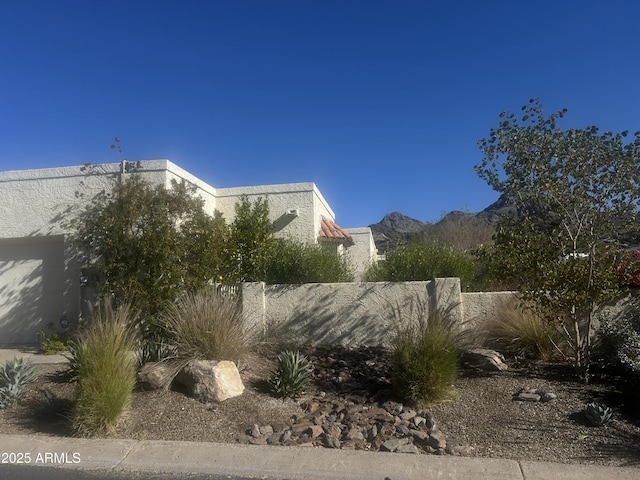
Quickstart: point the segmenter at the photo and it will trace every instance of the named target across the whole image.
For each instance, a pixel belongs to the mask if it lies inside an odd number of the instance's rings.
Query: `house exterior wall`
[[[282,238],[289,238],[305,243],[316,243],[320,228],[320,221],[321,215],[334,219],[335,215],[313,183],[297,183],[293,184],[279,184],[275,185],[223,188],[217,188],[217,208],[224,216],[227,222],[232,222],[235,217],[235,205],[244,194],[253,203],[259,198],[267,199],[270,219],[274,226],[275,236]],[[297,216],[287,215],[287,211],[297,210]]]
[[[172,180],[187,182],[196,187],[196,194],[203,198],[205,211],[212,215],[216,209],[222,212],[228,223],[234,220],[236,203],[246,194],[252,202],[258,197],[267,197],[276,236],[287,237],[301,242],[317,243],[322,215],[334,221],[335,215],[314,183],[304,183],[216,189],[166,159],[142,161],[139,171],[121,174],[121,163],[0,172],[0,343],[31,343],[37,341],[36,333],[50,322],[58,323],[61,318],[69,318],[72,327],[77,320],[81,305],[82,289],[80,279],[82,273],[69,243],[66,223],[74,217],[93,196],[103,190],[110,190],[114,183],[127,176],[138,175],[150,183],[170,187]],[[287,214],[296,209],[297,215]]]
[[[90,199],[101,190],[109,190],[120,177],[120,163],[92,165],[89,169],[84,171],[82,166],[0,172],[0,238],[18,238],[37,235],[63,235],[67,233],[63,224]],[[206,211],[213,213],[215,206],[215,189],[167,160],[142,161],[142,169],[135,173],[128,173],[124,176],[137,175],[154,184],[160,184],[170,187],[172,180],[184,180],[196,187],[196,193],[204,200]],[[76,196],[76,192],[82,193],[85,200]]]
[[[369,266],[377,261],[377,251],[370,227],[362,227],[360,228],[345,228],[344,230],[353,238],[354,244],[346,250],[346,256],[354,272],[356,280],[363,280]]]

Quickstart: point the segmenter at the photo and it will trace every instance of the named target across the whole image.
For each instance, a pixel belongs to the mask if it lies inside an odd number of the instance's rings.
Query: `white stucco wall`
[[[0,238],[17,238],[38,235],[59,235],[67,233],[63,227],[64,222],[86,202],[102,190],[110,190],[120,174],[120,163],[92,165],[89,170],[83,171],[81,166],[0,172]],[[215,189],[167,160],[151,160],[142,162],[142,168],[136,173],[125,174],[126,176],[138,175],[151,183],[164,185],[170,187],[172,178],[178,181],[183,179],[196,187],[196,193],[204,200],[206,211],[213,213],[215,206]],[[83,192],[84,199],[76,197],[76,192]]]
[[[80,269],[73,259],[64,225],[98,192],[109,189],[121,178],[120,163],[90,165],[89,170],[79,166],[0,172],[0,343],[35,342],[34,333],[51,321],[57,322],[62,314],[77,318],[81,289],[79,285]],[[235,213],[234,206],[244,194],[254,201],[258,196],[267,198],[277,235],[308,243],[317,243],[322,216],[335,221],[335,215],[314,183],[304,183],[216,189],[167,160],[141,160],[141,168],[136,172],[123,175],[139,175],[151,183],[170,186],[172,180],[184,180],[196,187],[196,192],[204,201],[206,211],[213,215],[215,209],[221,210],[228,223],[233,220]],[[354,263],[364,264],[357,258],[361,251],[369,259],[371,245],[367,238],[352,254]],[[366,238],[370,234],[353,231],[356,236]],[[289,210],[297,210],[297,216],[286,215]],[[83,198],[76,197],[76,192],[82,192]]]
[[[37,332],[50,322],[57,326],[65,314],[72,322],[77,313],[79,294],[78,282],[74,282],[72,262],[65,254],[66,245],[63,236],[46,236],[23,239],[0,239],[0,343],[34,343],[38,341]]]
[[[335,215],[313,183],[296,183],[292,184],[286,184],[225,188],[218,188],[216,192],[217,196],[217,208],[224,216],[227,222],[232,222],[235,217],[235,205],[244,194],[251,202],[255,202],[258,198],[267,198],[270,214],[270,219],[273,223],[276,237],[289,238],[305,243],[315,243],[320,229],[320,216],[323,215],[333,220]],[[298,217],[290,216],[285,213],[291,210],[298,210]]]
[[[421,312],[427,316],[431,308],[445,309],[451,305],[451,315],[462,323],[460,300],[459,278],[437,279],[430,282],[396,282],[315,284],[293,285],[266,285],[262,283],[244,283],[242,294],[243,313],[250,328],[265,335],[270,335],[295,343],[358,345],[378,345],[387,344],[392,333],[394,322],[416,321]]]
[[[447,312],[462,328],[482,329],[482,324],[495,315],[496,308],[501,302],[516,300],[514,292],[501,292],[461,293],[459,278],[439,278],[429,282],[393,282],[284,285],[266,285],[262,283],[248,283],[243,285],[242,297],[243,313],[249,328],[264,335],[270,335],[296,344],[387,345],[393,330],[394,322],[415,321],[420,313],[427,315],[432,308]]]
[[[61,317],[65,314],[73,326],[77,321],[81,297],[80,268],[76,263],[68,241],[65,225],[93,196],[102,190],[110,190],[119,177],[120,163],[92,165],[88,170],[78,166],[30,170],[0,172],[0,343],[34,343],[38,341],[36,333],[51,321],[57,326]],[[125,175],[139,175],[149,182],[169,186],[172,179],[185,180],[196,187],[196,193],[203,198],[206,210],[213,213],[215,206],[215,189],[167,160],[142,161],[142,170]],[[75,192],[81,192],[84,197],[77,197]]]
[[[354,245],[350,246],[346,251],[346,256],[353,270],[356,280],[363,280],[365,274],[369,266],[377,262],[377,251],[370,227],[362,227],[360,228],[345,228],[344,230],[349,233],[354,241]]]
[[[517,292],[504,291],[506,292],[469,292],[461,294],[461,304],[464,317],[470,326],[482,327],[483,323],[497,315],[498,308],[506,303],[518,302]]]

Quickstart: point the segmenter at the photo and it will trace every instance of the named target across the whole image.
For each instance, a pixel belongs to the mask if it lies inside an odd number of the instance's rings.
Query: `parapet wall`
[[[325,283],[294,285],[266,285],[262,283],[247,283],[243,285],[242,296],[243,312],[249,325],[264,335],[269,334],[293,343],[356,345],[386,345],[391,338],[394,322],[414,321],[436,308],[449,313],[464,328],[476,328],[493,315],[499,302],[515,298],[512,292],[461,294],[459,278],[442,278],[427,282]]]

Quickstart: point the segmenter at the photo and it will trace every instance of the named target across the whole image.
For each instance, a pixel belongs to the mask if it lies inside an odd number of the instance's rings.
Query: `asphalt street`
[[[145,480],[255,480],[255,478],[214,474],[163,474],[143,472],[115,472],[102,470],[98,471],[75,470],[73,469],[27,465],[0,465],[0,479],[23,480],[122,480],[126,479]],[[271,478],[268,480],[288,480],[284,478],[276,479]]]

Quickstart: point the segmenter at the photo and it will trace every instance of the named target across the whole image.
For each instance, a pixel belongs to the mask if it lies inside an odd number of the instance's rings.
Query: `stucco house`
[[[50,322],[56,324],[75,321],[81,308],[83,290],[86,280],[75,262],[64,220],[76,210],[83,200],[75,195],[80,190],[87,199],[128,175],[139,175],[148,181],[170,187],[172,180],[184,180],[195,186],[197,194],[201,196],[208,212],[220,211],[228,222],[234,219],[235,205],[244,194],[252,201],[259,197],[267,197],[275,235],[309,243],[320,243],[348,257],[358,277],[376,258],[376,248],[369,228],[342,229],[335,222],[335,214],[314,183],[301,183],[225,188],[215,188],[167,160],[140,161],[140,168],[134,173],[126,173],[125,163],[92,165],[90,169],[80,166],[0,172],[0,344],[37,342],[37,332]]]

